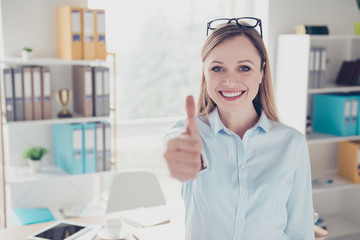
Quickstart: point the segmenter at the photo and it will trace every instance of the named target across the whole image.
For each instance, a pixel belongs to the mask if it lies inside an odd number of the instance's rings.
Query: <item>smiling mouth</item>
[[[230,98],[235,98],[240,96],[246,92],[244,91],[228,92],[220,91],[219,92],[223,97]]]

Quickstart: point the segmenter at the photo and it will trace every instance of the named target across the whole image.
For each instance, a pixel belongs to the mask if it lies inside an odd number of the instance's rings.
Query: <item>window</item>
[[[206,23],[213,19],[226,16],[231,16],[231,10],[235,1],[213,0],[155,0],[149,1],[145,0],[133,2],[115,1],[105,1],[99,2],[89,0],[89,8],[104,8],[106,12],[106,27],[108,51],[116,53],[117,69],[118,102],[117,107],[120,119],[157,118],[185,115],[185,97],[190,94],[196,98],[199,90],[202,65],[200,55],[201,48],[206,36]]]

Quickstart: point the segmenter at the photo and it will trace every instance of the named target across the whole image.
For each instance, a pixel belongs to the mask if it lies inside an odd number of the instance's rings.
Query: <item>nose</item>
[[[238,75],[237,74],[233,72],[229,72],[225,77],[224,79],[224,83],[229,86],[236,84],[239,80],[240,80]]]

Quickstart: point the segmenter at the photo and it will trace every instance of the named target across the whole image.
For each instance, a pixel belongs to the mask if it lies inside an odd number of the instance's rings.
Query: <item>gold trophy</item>
[[[67,118],[72,117],[72,113],[68,110],[67,111],[66,106],[69,102],[72,97],[72,91],[69,89],[61,89],[57,91],[56,92],[56,97],[57,101],[61,103],[62,107],[62,110],[58,113],[58,117],[61,118]]]

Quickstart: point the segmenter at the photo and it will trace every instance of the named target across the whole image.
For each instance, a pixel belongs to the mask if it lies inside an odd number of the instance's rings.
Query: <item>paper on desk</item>
[[[146,208],[142,207],[140,208],[139,208],[122,212],[119,215],[125,219],[125,221],[129,223],[129,224],[133,224],[140,227],[148,227],[171,222],[170,221],[170,217],[162,215],[155,213],[148,209]]]
[[[161,225],[145,228],[140,228],[134,231],[133,234],[138,240],[155,240],[153,239],[160,240],[170,240],[168,239],[175,240],[181,240],[185,239],[184,232],[180,231],[180,229],[175,227],[177,226],[176,225],[168,224],[163,224],[165,225]]]

